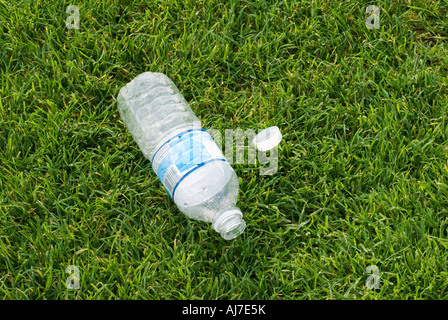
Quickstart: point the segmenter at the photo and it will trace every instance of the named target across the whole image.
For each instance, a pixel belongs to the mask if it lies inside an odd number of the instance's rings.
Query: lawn
[[[384,1],[265,1],[261,0],[71,1],[48,0],[0,1],[0,299],[448,299],[448,108],[448,5],[442,0]],[[116,98],[120,88],[144,71],[163,72],[174,81],[206,128],[256,130],[278,125],[284,137],[278,149],[278,171],[272,175],[259,175],[260,164],[233,164],[240,181],[238,204],[248,225],[243,235],[227,242],[206,223],[187,219],[175,206],[118,115]],[[380,8],[380,30],[366,27],[366,8],[373,4]],[[80,29],[66,27],[68,5],[78,6]],[[75,266],[79,272],[79,289],[67,289],[67,266]],[[368,287],[372,279],[379,280],[379,288]],[[377,277],[365,271],[374,265]]]

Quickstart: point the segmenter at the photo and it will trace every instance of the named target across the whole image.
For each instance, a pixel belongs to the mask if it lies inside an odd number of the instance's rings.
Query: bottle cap
[[[253,142],[256,146],[258,150],[263,151],[267,151],[272,149],[280,143],[282,139],[282,136],[278,127],[277,126],[273,126],[263,130],[256,135],[253,140]]]

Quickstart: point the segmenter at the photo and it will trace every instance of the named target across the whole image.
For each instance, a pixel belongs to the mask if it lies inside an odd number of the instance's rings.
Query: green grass
[[[447,110],[448,84],[448,6],[444,0],[386,1],[215,1],[172,0],[168,1],[0,1],[0,298],[8,299],[448,299],[448,114]],[[164,72],[174,81],[206,128],[256,130],[277,124],[284,137],[279,149],[279,167],[276,175],[260,176],[256,165],[233,165],[240,179],[239,204],[248,226],[243,235],[232,241],[225,241],[207,223],[189,220],[178,211],[120,119],[115,99],[121,87],[143,71]],[[381,30],[367,29],[365,10],[370,3],[381,7]],[[79,6],[81,29],[67,29],[65,8],[71,4]],[[68,265],[79,266],[81,290],[68,290],[65,285]],[[367,289],[365,269],[371,264],[379,267],[381,289]]]

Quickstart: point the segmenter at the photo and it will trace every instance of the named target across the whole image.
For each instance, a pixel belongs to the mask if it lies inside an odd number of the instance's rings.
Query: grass
[[[448,299],[448,215],[448,115],[447,111],[448,83],[448,7],[443,0],[385,1],[233,1],[80,1],[36,0],[11,2],[0,0],[0,298],[5,299]],[[144,71],[164,72],[174,81],[206,128],[226,129],[230,128],[255,129],[278,125],[284,137],[279,149],[279,171],[274,175],[260,176],[255,165],[233,165],[240,179],[239,204],[248,225],[243,235],[232,241],[225,241],[206,223],[189,220],[178,211],[120,119],[115,101],[119,88]],[[367,29],[365,9],[370,3],[381,7],[380,30]],[[72,3],[80,8],[80,30],[65,28],[65,8]],[[80,269],[80,290],[67,290],[65,269],[72,264]],[[366,287],[368,265],[378,266],[381,288],[372,290]]]

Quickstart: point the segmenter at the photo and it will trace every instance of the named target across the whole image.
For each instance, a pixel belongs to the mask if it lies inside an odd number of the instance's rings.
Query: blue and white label
[[[163,144],[154,155],[152,161],[152,166],[154,170],[170,196],[174,199],[174,194],[179,183],[189,174],[205,164],[214,161],[227,161],[221,151],[213,140],[209,133],[202,129],[191,129],[177,135]]]

